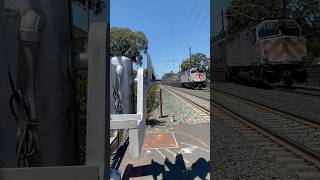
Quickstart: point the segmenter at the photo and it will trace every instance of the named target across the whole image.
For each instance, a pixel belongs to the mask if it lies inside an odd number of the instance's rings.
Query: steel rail
[[[314,124],[318,126],[320,126],[320,121],[318,121],[306,118],[302,116],[281,110],[265,104],[251,100],[247,98],[237,96],[231,93],[230,93],[215,89],[212,89],[213,93],[214,91],[216,92],[225,95],[223,96],[228,96],[241,101],[245,103],[248,103],[257,107],[260,107],[271,110],[284,115],[286,116],[290,116],[296,119],[297,119]]]
[[[229,108],[222,104],[215,101],[210,101],[210,106],[213,106],[229,114],[230,114],[238,120],[244,121],[252,125],[262,131],[275,138],[280,140],[289,146],[294,148],[294,149],[298,150],[306,155],[310,158],[315,159],[320,165],[320,154],[317,152],[304,145],[299,143],[287,136],[279,133],[264,125],[254,120],[245,117],[239,113],[234,112],[233,110]],[[226,96],[230,96],[229,97],[241,99],[242,102],[248,100],[232,95],[227,94],[229,93],[220,92],[218,93],[222,93]],[[188,97],[189,96],[193,96],[204,100],[209,101],[209,100],[203,97],[192,94],[188,94]],[[181,95],[178,96],[182,97],[191,103],[196,105],[197,106],[203,107]],[[256,102],[256,106],[261,106],[265,109],[271,109],[268,107],[266,107],[257,103]],[[174,88],[175,90],[180,92],[186,94],[187,94],[187,93],[180,90],[180,91],[178,89]],[[255,102],[249,101],[250,105],[255,105]],[[289,114],[279,112],[286,115],[287,116],[292,116]],[[278,111],[273,108],[270,110],[274,111]],[[298,117],[293,117],[296,118]]]
[[[293,87],[296,89],[290,89],[283,87],[273,87],[273,89],[280,91],[286,92],[294,94],[298,94],[305,95],[312,97],[320,98],[320,94],[320,90],[310,89],[297,87]],[[304,90],[304,89],[309,91],[313,91],[317,93],[304,92],[302,91],[294,91],[296,90],[300,90],[298,89],[303,90]],[[318,93],[319,93],[319,94],[315,94]]]

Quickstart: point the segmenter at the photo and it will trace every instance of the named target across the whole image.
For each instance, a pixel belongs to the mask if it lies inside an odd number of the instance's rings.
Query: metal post
[[[103,22],[99,22],[90,24],[88,47],[88,74],[87,109],[86,155],[86,166],[99,166],[99,176],[101,180],[107,178],[109,174],[109,167],[107,164],[109,156],[109,134],[110,126],[109,128],[110,109],[109,104],[110,100],[109,93],[109,88],[107,88],[109,84],[109,79],[110,61],[105,58],[109,57],[106,40],[109,38],[107,23]]]
[[[191,51],[191,47],[189,47],[189,57],[191,62],[191,55],[192,55]]]
[[[172,127],[173,126],[174,118],[175,114],[174,113],[170,113],[170,119],[169,126]]]
[[[221,13],[222,23],[222,29],[223,35],[225,31],[224,18],[224,12],[222,9]]]
[[[160,118],[164,117],[163,116],[162,102],[162,90],[160,87]]]

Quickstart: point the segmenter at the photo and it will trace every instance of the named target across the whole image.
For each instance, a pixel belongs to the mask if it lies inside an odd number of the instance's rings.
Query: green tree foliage
[[[209,74],[209,58],[207,58],[205,54],[201,53],[196,53],[191,55],[191,61],[190,58],[183,61],[181,65],[181,71],[183,71],[187,70],[191,68],[199,68],[203,70],[208,76]]]
[[[176,74],[172,72],[174,71],[169,72],[171,73],[165,73],[162,77],[161,81],[164,82],[166,82],[166,80]]]
[[[142,57],[141,53],[147,51],[148,47],[148,40],[143,32],[139,31],[135,32],[128,28],[122,28],[112,27],[111,30],[110,46],[111,56],[121,56],[119,55],[125,56],[131,59],[140,65],[142,65]]]
[[[84,8],[86,8],[86,2],[88,2],[88,6],[90,10],[92,10],[94,14],[98,15],[102,14],[102,13],[106,6],[105,5],[105,1],[103,0],[73,0],[73,2],[83,5]]]
[[[313,64],[316,57],[320,57],[320,4],[315,0],[248,0],[233,0],[227,9],[227,13],[226,13],[228,22],[227,33],[228,34],[244,29],[251,25],[257,24],[263,20],[281,18],[287,18],[294,19],[301,25],[303,32],[307,39],[307,43],[308,57],[309,63]]]
[[[255,24],[265,19],[271,19],[278,18],[282,16],[282,11],[283,7],[282,0],[233,0],[227,9],[227,14],[226,12],[228,23],[227,31],[230,33],[246,28],[251,25]]]
[[[155,109],[157,104],[156,103],[156,96],[157,84],[155,83],[151,83],[148,90],[147,105],[147,113],[150,113]]]

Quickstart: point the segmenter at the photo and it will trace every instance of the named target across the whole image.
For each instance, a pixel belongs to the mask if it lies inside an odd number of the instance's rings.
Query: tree
[[[282,0],[233,0],[227,9],[227,18],[228,22],[227,31],[230,33],[244,29],[251,25],[256,24],[264,19],[269,19],[280,18],[283,14],[283,5]]]
[[[315,59],[320,56],[320,4],[315,0],[232,0],[232,1],[227,9],[227,14],[228,26],[227,28],[228,34],[244,29],[251,25],[259,23],[263,20],[281,18],[286,18],[295,19],[299,23],[302,28],[303,33],[307,39],[308,62],[312,64]]]
[[[75,2],[79,4],[83,5],[84,8],[86,8],[86,3],[88,3],[88,5],[89,9],[93,10],[93,13],[97,15],[103,14],[102,13],[105,8],[105,1],[103,0],[72,0]]]
[[[141,53],[143,52],[146,53],[148,48],[148,40],[143,32],[139,31],[133,32],[131,29],[127,28],[121,28],[113,27],[111,29],[110,48],[110,52],[112,56],[125,56],[129,58],[135,62],[140,65],[142,65],[142,57]]]
[[[165,82],[166,82],[166,80],[176,74],[172,72],[174,71],[169,72],[171,73],[166,73],[162,76],[162,80],[160,81]]]
[[[187,70],[191,68],[198,68],[204,70],[204,71],[208,76],[209,74],[209,58],[207,58],[205,54],[201,53],[196,53],[191,55],[191,60],[189,59],[184,60],[181,64],[181,71],[183,71]]]

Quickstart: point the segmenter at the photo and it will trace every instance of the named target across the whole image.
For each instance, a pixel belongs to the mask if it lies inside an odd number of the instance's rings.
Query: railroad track
[[[199,97],[192,94],[189,94],[185,92],[178,90],[178,88],[168,87],[163,87],[167,90],[172,93],[176,95],[180,98],[192,105],[206,114],[207,116],[210,115],[210,101],[202,97]],[[207,105],[204,105],[205,104]]]
[[[171,88],[181,92],[184,92],[185,93],[201,99],[208,101],[210,101],[210,90],[194,90],[182,88],[171,87]]]
[[[307,96],[313,97],[320,98],[320,88],[318,91],[318,89],[303,87],[296,86],[288,88],[288,87],[279,86],[276,86],[272,88],[279,91],[281,91],[286,92],[294,94],[306,95]]]
[[[320,123],[309,120],[299,118],[252,101],[230,94],[216,90],[211,90],[215,95],[215,101],[212,101],[211,105],[212,111],[215,116],[220,118],[227,124],[240,132],[245,137],[249,139],[254,144],[259,146],[263,149],[267,150],[269,154],[279,161],[285,162],[288,168],[290,168],[297,172],[300,178],[313,178],[320,179],[320,135],[319,131],[320,127]],[[319,134],[319,136],[306,136],[306,134],[316,135]],[[233,107],[227,106],[231,104],[236,105]],[[234,107],[239,107],[236,111]],[[221,102],[222,98],[225,103]]]
[[[286,113],[259,103],[217,90],[211,90],[215,94],[216,100],[211,102],[211,111],[215,117],[219,117],[227,124],[235,129],[255,145],[259,146],[263,149],[267,151],[269,155],[273,157],[277,160],[286,164],[288,168],[296,172],[300,179],[320,179],[320,123],[312,120]],[[247,110],[256,112],[262,116],[254,118],[248,116],[248,112],[238,112],[222,103],[218,101],[218,96],[223,96],[223,100],[232,99],[235,101],[240,102],[243,106],[247,106]],[[206,96],[197,94],[199,92],[176,88],[171,88],[183,94],[192,93],[192,95],[188,94],[186,97],[192,96],[208,102],[210,98]],[[316,136],[305,136],[305,134],[311,134]],[[286,129],[290,131],[285,131]]]
[[[264,105],[217,90],[211,90],[215,95],[215,100],[210,102],[211,104],[211,111],[215,117],[219,117],[227,124],[235,129],[255,145],[260,147],[268,152],[268,154],[277,160],[286,164],[288,168],[296,172],[300,179],[320,179],[320,124],[319,122],[292,115]],[[222,98],[226,101],[232,99],[234,104],[241,103],[236,105],[240,107],[241,105],[251,112],[255,112],[260,115],[255,118],[249,117],[250,113],[243,111],[237,111],[218,101]],[[198,96],[196,91],[189,91],[192,95],[188,94],[184,98],[189,101],[191,96],[201,99],[204,101],[209,101],[208,97]],[[187,94],[187,90],[176,88],[169,88],[181,94]],[[304,136],[307,134],[316,135],[314,136]],[[201,106],[197,103],[198,106]]]

